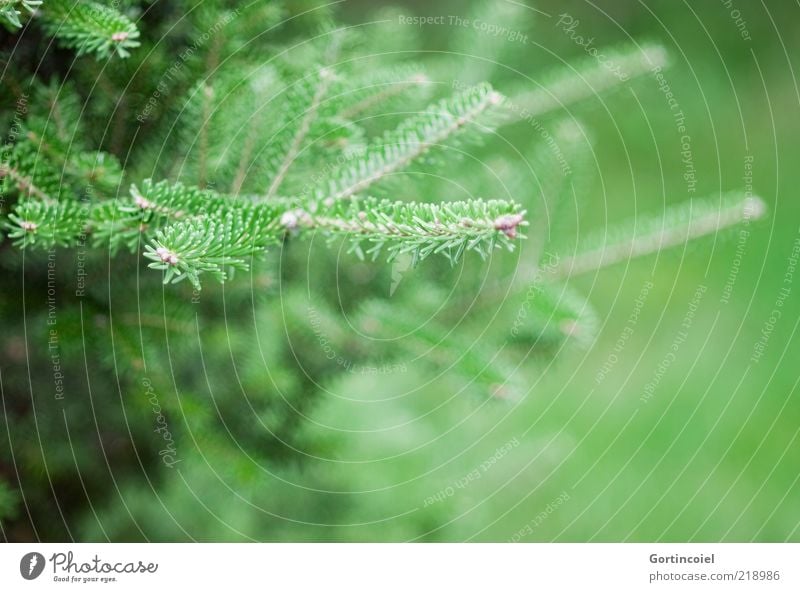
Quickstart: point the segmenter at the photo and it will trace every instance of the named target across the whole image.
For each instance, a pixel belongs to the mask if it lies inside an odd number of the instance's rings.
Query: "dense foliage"
[[[665,49],[651,42],[611,48],[600,62],[591,54],[523,83],[510,66],[526,58],[508,54],[507,40],[462,30],[437,51],[416,53],[418,28],[398,25],[400,11],[383,11],[367,26],[338,26],[331,8],[300,1],[243,3],[30,1],[3,3],[0,18],[11,32],[3,41],[2,123],[7,131],[0,156],[4,240],[0,252],[3,273],[22,281],[23,294],[0,293],[5,338],[0,367],[7,441],[0,445],[0,517],[6,539],[257,539],[435,537],[461,510],[443,506],[413,468],[454,462],[453,475],[469,474],[475,460],[458,460],[455,426],[493,441],[491,426],[530,391],[530,383],[573,349],[592,345],[599,315],[567,278],[722,231],[765,214],[763,202],[747,192],[690,199],[650,218],[640,216],[598,236],[579,232],[582,203],[594,184],[591,132],[565,111],[603,94],[633,87],[669,65]],[[522,5],[479,3],[472,18],[514,30],[529,24],[531,11]],[[372,497],[367,514],[352,509],[367,495]],[[495,445],[509,453],[520,444],[499,439]],[[380,476],[368,468],[379,458]]]

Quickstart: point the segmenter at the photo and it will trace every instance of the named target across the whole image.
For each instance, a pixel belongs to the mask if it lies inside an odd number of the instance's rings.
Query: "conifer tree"
[[[161,489],[165,513],[143,511],[152,501],[147,482],[123,482],[125,506],[109,491],[106,465],[134,474],[157,470],[165,455],[182,464],[184,478],[205,491],[226,524],[224,538],[278,538],[285,525],[251,528],[249,503],[278,505],[306,525],[326,519],[321,509],[303,515],[289,483],[309,450],[321,457],[344,443],[327,441],[301,420],[308,413],[346,414],[345,407],[321,405],[326,386],[360,371],[368,391],[373,377],[416,358],[431,376],[448,367],[445,388],[489,399],[515,401],[528,387],[514,370],[533,351],[538,371],[566,349],[591,345],[599,316],[568,278],[720,233],[765,215],[762,201],[742,191],[693,199],[595,236],[575,234],[573,209],[592,191],[591,132],[564,111],[638,83],[669,64],[666,49],[655,43],[630,44],[607,52],[627,74],[624,80],[592,58],[536,75],[537,85],[522,86],[491,65],[504,52],[503,39],[483,38],[481,69],[454,58],[469,40],[454,38],[454,50],[414,62],[395,48],[399,31],[381,32],[396,15],[388,12],[371,27],[339,26],[330,7],[301,2],[118,2],[110,5],[82,0],[21,0],[0,5],[0,20],[14,37],[4,47],[2,78],[4,141],[0,155],[4,268],[41,299],[24,310],[31,331],[47,336],[48,311],[40,294],[58,295],[58,342],[43,349],[28,343],[36,368],[48,368],[57,352],[72,393],[92,393],[89,400],[67,395],[62,411],[78,423],[66,433],[61,409],[45,406],[21,373],[2,367],[4,389],[34,403],[16,409],[13,442],[33,426],[51,438],[22,446],[28,461],[17,489],[31,492],[27,536],[174,540],[217,536],[202,520],[186,532],[187,493],[171,482]],[[486,2],[478,7],[485,22],[517,23],[525,8]],[[22,498],[0,476],[0,514],[22,523]],[[45,483],[83,502],[81,517],[52,521],[65,512]],[[151,438],[153,414],[166,417],[178,452]],[[463,281],[452,295],[443,294],[440,278],[454,269],[463,269]],[[503,348],[484,336],[489,321],[508,327]],[[229,490],[209,477],[208,466],[244,499],[227,508]],[[21,302],[2,294],[3,317],[16,318]],[[342,485],[321,468],[317,492]],[[392,293],[365,279],[371,274],[392,279]],[[347,326],[380,336],[367,347]],[[418,286],[402,298],[392,296],[399,281]],[[92,517],[85,500],[99,500],[103,521]],[[34,68],[26,57],[37,52],[45,68]],[[336,293],[335,269],[347,278]],[[24,335],[22,319],[7,330]],[[516,161],[501,151],[517,145]],[[414,335],[392,346],[394,335]]]

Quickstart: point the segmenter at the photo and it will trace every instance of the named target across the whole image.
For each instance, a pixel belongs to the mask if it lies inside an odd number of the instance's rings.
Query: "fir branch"
[[[42,0],[3,0],[0,3],[0,23],[12,30],[21,28],[23,25],[20,19],[23,10],[32,15],[38,7],[42,5]]]
[[[78,56],[91,53],[102,59],[116,55],[124,59],[130,55],[130,50],[139,46],[139,31],[131,20],[113,8],[96,2],[77,0],[48,0],[42,18],[45,31],[58,39],[59,43],[66,48],[76,50]]]
[[[595,311],[587,299],[567,285],[542,281],[541,276],[527,286],[524,301],[511,326],[512,342],[524,343],[535,346],[539,351],[547,349],[553,352],[561,351],[566,341],[584,348],[591,346],[595,339],[601,324]]]
[[[37,246],[47,248],[57,245],[66,246],[71,246],[79,235],[84,231],[88,210],[77,201],[63,201],[59,203],[47,203],[36,200],[29,200],[16,205],[14,211],[8,215],[8,220],[5,224],[10,239],[19,247]]]
[[[30,131],[26,135],[26,140],[30,141],[39,155],[47,157],[51,165],[56,165],[63,177],[67,177],[83,185],[89,184],[101,191],[112,191],[120,184],[122,173],[120,162],[113,155],[99,151],[79,151],[70,149],[78,142],[68,142],[66,147],[52,144],[41,137],[36,132]]]
[[[15,188],[22,197],[36,198],[48,203],[64,199],[78,199],[91,190],[111,191],[117,188],[123,174],[119,163],[111,154],[85,149],[84,135],[80,119],[81,110],[78,97],[69,84],[60,87],[54,79],[49,85],[34,82],[30,111],[25,121],[20,121],[11,137],[12,142],[0,147],[0,178],[7,178],[3,185],[6,190]]]
[[[177,282],[187,279],[199,290],[201,274],[208,273],[222,281],[228,278],[230,270],[247,269],[249,259],[279,241],[284,234],[319,232],[330,237],[345,236],[352,244],[350,251],[363,258],[366,254],[375,259],[384,250],[390,260],[400,254],[411,253],[415,263],[432,254],[441,253],[454,263],[469,249],[485,257],[494,248],[512,248],[521,228],[527,225],[523,218],[524,212],[515,203],[495,200],[432,204],[397,202],[367,198],[338,202],[319,208],[302,209],[288,200],[253,201],[211,194],[164,182],[152,185],[146,195],[133,191],[135,208],[128,205],[117,207],[116,215],[137,209],[161,216],[166,225],[158,226],[158,222],[144,216],[129,218],[123,227],[136,233],[135,225],[157,224],[153,239],[147,247],[144,255],[152,261],[149,267],[165,271],[165,282]],[[104,236],[120,232],[119,225],[104,231]],[[105,216],[112,216],[116,212],[103,210]],[[96,214],[92,225],[99,226]]]
[[[394,98],[401,95],[410,89],[427,85],[430,81],[425,74],[415,69],[406,69],[398,75],[393,72],[387,77],[381,72],[378,80],[373,76],[368,80],[360,83],[357,90],[352,94],[365,95],[339,113],[339,117],[348,120],[353,120],[377,106],[385,104]]]
[[[7,177],[11,179],[20,193],[29,197],[35,197],[47,204],[53,204],[57,201],[54,198],[34,184],[32,179],[22,174],[14,167],[9,163],[0,163],[0,178]]]
[[[198,184],[200,188],[205,188],[207,180],[207,166],[209,147],[209,142],[208,137],[209,133],[208,129],[212,114],[212,103],[214,95],[214,89],[210,86],[206,84],[202,84],[200,89],[202,106],[202,120],[200,125],[199,138]]]
[[[334,77],[334,73],[329,68],[322,68],[319,72],[319,81],[308,108],[302,118],[300,125],[294,135],[288,150],[280,164],[276,173],[266,193],[266,198],[272,198],[280,187],[289,169],[296,159],[313,123],[319,111],[320,105]]]
[[[207,216],[218,217],[224,214],[236,201],[236,197],[226,197],[211,191],[166,181],[154,182],[148,179],[141,184],[141,189],[136,185],[131,186],[129,196],[112,202],[102,202],[93,207],[90,223],[95,243],[108,245],[113,253],[123,245],[132,251],[138,246],[142,235],[149,235],[166,225],[184,220],[198,219]]]
[[[246,110],[243,117],[248,129],[245,140],[238,158],[231,158],[231,164],[237,160],[230,191],[233,195],[237,195],[241,192],[246,179],[254,162],[254,151],[258,141],[265,131],[264,123],[269,118],[256,106],[263,101],[263,93],[268,88],[274,88],[282,83],[275,70],[269,70],[249,82],[248,92],[244,101],[246,105]],[[239,134],[239,127],[233,132]],[[234,107],[231,111],[237,112]],[[242,117],[236,120],[241,121]]]
[[[578,254],[563,259],[553,271],[555,275],[561,277],[577,275],[610,266],[620,262],[658,252],[664,249],[681,245],[698,238],[713,234],[741,223],[748,223],[764,216],[767,210],[766,205],[760,197],[733,193],[722,197],[721,204],[719,199],[692,200],[689,205],[680,205],[667,209],[663,216],[630,222],[609,230],[600,235],[590,236],[576,250]],[[609,236],[612,242],[607,244]]]
[[[337,177],[315,191],[315,195],[321,199],[344,200],[362,192],[380,180],[404,168],[433,148],[462,132],[468,125],[476,122],[486,111],[502,102],[503,97],[486,83],[455,95],[428,108],[425,112],[407,119],[395,130],[384,135],[382,139],[368,147],[363,157],[338,173]]]
[[[453,263],[457,262],[466,250],[474,250],[484,257],[494,248],[504,246],[513,250],[513,239],[517,238],[519,229],[527,225],[523,212],[517,204],[500,200],[457,202],[447,202],[438,204],[402,202],[369,198],[334,203],[315,212],[298,209],[288,211],[280,220],[289,230],[319,231],[332,236],[344,235],[353,243],[350,250],[362,258],[368,255],[375,259],[385,250],[390,261],[401,254],[412,253],[414,264],[435,253],[442,253]],[[365,250],[361,247],[364,242],[370,245]]]
[[[259,133],[258,125],[253,125],[250,129],[245,140],[231,187],[231,193],[237,195],[240,193],[246,177],[248,168]]]
[[[482,395],[506,399],[515,399],[524,392],[525,386],[504,348],[487,347],[481,336],[486,327],[460,327],[455,331],[449,322],[435,318],[441,311],[441,303],[446,297],[432,303],[424,297],[429,293],[426,289],[419,297],[414,297],[409,306],[427,321],[419,324],[417,317],[397,313],[396,304],[384,299],[371,299],[358,308],[354,323],[359,328],[373,327],[377,324],[381,329],[381,337],[392,335],[406,335],[403,340],[381,338],[371,341],[367,359],[373,360],[375,364],[390,361],[400,362],[402,358],[419,360],[439,368],[446,367],[451,369],[464,383]]]
[[[3,145],[0,149],[0,179],[4,179],[1,185],[4,192],[15,189],[23,196],[36,197],[45,201],[58,199],[64,187],[62,170],[57,163],[48,158],[43,158],[38,144],[31,140],[30,132],[26,131],[21,125],[16,143]]]
[[[668,55],[663,46],[656,44],[646,44],[639,47],[634,46],[605,51],[606,63],[601,63],[593,57],[585,59],[575,67],[565,68],[543,76],[539,88],[515,96],[506,103],[507,123],[514,122],[540,116],[614,89],[633,80],[649,74],[668,65]],[[609,68],[608,64],[614,64],[618,69]]]
[[[277,242],[282,234],[275,209],[263,205],[255,208],[240,208],[230,211],[223,217],[210,216],[196,217],[159,229],[152,243],[146,246],[144,256],[153,261],[148,267],[164,271],[164,283],[175,283],[188,279],[196,289],[200,289],[199,275],[206,272],[220,281],[225,281],[234,270],[245,270],[249,268],[248,261],[269,245]]]

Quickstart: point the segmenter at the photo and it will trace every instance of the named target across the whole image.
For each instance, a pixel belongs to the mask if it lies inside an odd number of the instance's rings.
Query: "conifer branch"
[[[320,231],[331,236],[344,235],[353,243],[350,251],[363,258],[365,254],[375,259],[385,250],[390,261],[400,254],[411,253],[415,264],[432,254],[441,253],[455,264],[466,250],[474,250],[484,258],[493,248],[503,246],[513,250],[513,239],[517,238],[519,230],[527,224],[522,210],[517,204],[499,200],[433,203],[396,202],[371,198],[365,198],[334,203],[313,213],[300,209],[289,210],[280,220],[289,230]],[[362,243],[369,244],[366,250],[362,249]]]
[[[47,32],[57,38],[62,46],[75,50],[78,56],[91,53],[102,59],[116,55],[122,58],[129,57],[131,49],[139,46],[139,31],[131,20],[113,8],[97,2],[81,0],[48,0],[42,12],[43,26]]]
[[[642,77],[667,66],[669,61],[667,51],[659,44],[646,44],[640,47],[626,47],[604,51],[605,63],[600,63],[596,58],[586,58],[574,68],[564,68],[542,77],[541,86],[535,90],[522,93],[515,96],[507,102],[508,123],[540,116],[614,89],[635,79]],[[614,69],[608,66],[613,63]]]
[[[61,147],[47,141],[34,131],[28,131],[26,138],[39,154],[49,157],[50,161],[55,164],[64,177],[70,177],[85,183],[90,183],[99,189],[112,190],[118,185],[122,175],[121,168],[116,158],[106,152],[92,151],[83,152],[70,149],[77,145],[77,141],[66,140],[67,144],[66,153]],[[47,197],[40,191],[38,197],[46,201]],[[0,177],[3,173],[0,169]]]
[[[312,98],[311,102],[303,116],[300,125],[294,135],[288,150],[280,164],[276,173],[266,193],[266,198],[272,198],[280,187],[289,169],[294,162],[304,142],[319,111],[320,105],[329,88],[334,76],[333,72],[327,68],[322,68],[319,72],[319,82]]]
[[[503,97],[486,83],[457,94],[430,107],[424,112],[405,121],[395,130],[384,135],[382,139],[368,147],[365,154],[359,161],[340,171],[336,178],[317,190],[316,195],[322,199],[344,200],[364,191],[378,181],[406,167],[434,147],[439,145],[463,131],[465,127],[477,121],[486,111],[502,102]]]
[[[3,0],[0,3],[0,23],[5,25],[12,30],[21,28],[23,26],[20,17],[24,11],[32,15],[38,7],[42,5],[42,0]]]
[[[385,103],[391,99],[400,95],[412,88],[428,84],[429,80],[422,72],[415,72],[398,79],[391,79],[378,82],[373,82],[369,89],[377,88],[377,90],[371,93],[344,110],[339,114],[341,118],[351,120],[355,119],[376,106]]]
[[[129,198],[115,202],[107,201],[79,207],[75,201],[63,211],[56,206],[18,206],[10,225],[12,237],[31,245],[43,244],[42,230],[49,225],[58,227],[57,241],[63,244],[74,243],[80,234],[90,233],[95,244],[106,244],[114,251],[122,245],[134,250],[145,236],[153,237],[144,251],[151,267],[165,272],[165,282],[176,282],[187,279],[199,289],[199,275],[207,273],[221,280],[227,279],[231,270],[248,268],[250,259],[270,246],[278,243],[287,232],[292,234],[318,232],[333,238],[341,235],[352,242],[351,251],[364,258],[365,254],[376,259],[382,251],[391,259],[402,253],[412,253],[415,263],[433,254],[441,253],[454,263],[469,249],[485,257],[494,248],[512,248],[526,222],[521,207],[511,202],[491,200],[434,204],[397,202],[372,198],[354,199],[317,208],[301,209],[296,201],[280,199],[255,201],[165,182],[153,183],[147,180],[140,189],[132,185]]]
[[[694,200],[688,205],[680,205],[667,209],[663,216],[631,222],[618,228],[613,228],[604,233],[603,237],[593,235],[577,248],[578,254],[562,259],[553,272],[556,277],[573,276],[610,266],[620,262],[658,252],[664,249],[681,245],[698,238],[713,234],[741,223],[748,223],[764,216],[767,210],[766,205],[760,197],[733,193],[723,197],[721,206],[718,200]],[[611,236],[610,244],[605,244]]]
[[[47,203],[36,200],[28,200],[16,206],[14,211],[8,215],[8,220],[4,225],[15,245],[24,248],[30,246],[39,246],[47,248],[57,245],[66,246],[72,246],[85,227],[85,214],[79,202],[73,201],[63,201],[59,203]]]
[[[158,230],[153,243],[146,246],[144,256],[154,262],[148,266],[165,272],[164,283],[176,283],[187,278],[196,289],[200,289],[199,275],[206,272],[220,281],[225,281],[233,270],[245,270],[249,268],[249,260],[270,245],[277,242],[280,236],[277,211],[263,205],[253,208],[238,208],[222,216],[196,216]]]
[[[202,119],[199,132],[199,143],[198,184],[200,188],[205,188],[207,180],[207,166],[209,147],[209,142],[208,137],[209,133],[208,129],[212,114],[212,102],[214,95],[214,91],[212,87],[204,83],[200,90],[201,94],[202,110]]]
[[[241,191],[244,182],[247,175],[247,171],[259,133],[259,129],[257,125],[253,125],[250,129],[245,140],[233,181],[231,187],[231,194],[238,195]]]
[[[12,180],[20,193],[29,197],[35,197],[47,204],[52,204],[57,201],[44,191],[35,185],[32,179],[22,174],[14,167],[7,163],[0,163],[0,179],[6,176]]]

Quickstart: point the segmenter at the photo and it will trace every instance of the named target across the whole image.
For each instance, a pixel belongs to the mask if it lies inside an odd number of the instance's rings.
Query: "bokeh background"
[[[425,63],[437,90],[453,86],[436,60],[451,58],[463,78],[485,74],[507,95],[588,55],[557,23],[562,13],[579,22],[576,31],[599,47],[646,42],[663,44],[672,62],[663,73],[685,117],[696,178],[696,191],[688,193],[680,137],[664,94],[651,75],[567,107],[544,124],[579,120],[592,154],[562,252],[587,234],[703,196],[744,188],[748,182],[769,207],[766,217],[735,229],[571,278],[562,298],[579,292],[594,309],[567,344],[542,332],[535,348],[509,346],[509,330],[527,295],[530,246],[483,261],[470,257],[454,268],[437,261],[401,273],[384,263],[363,263],[320,240],[287,244],[253,271],[222,287],[209,286],[195,301],[190,288],[165,287],[134,258],[98,256],[90,262],[93,297],[78,303],[60,291],[59,323],[68,388],[64,402],[55,402],[47,347],[46,257],[1,246],[0,365],[3,407],[0,441],[0,523],[4,540],[556,541],[800,541],[799,279],[793,276],[800,238],[800,212],[797,201],[800,91],[795,73],[800,40],[800,4],[791,2],[543,1],[530,8],[495,0],[496,14],[511,14],[526,40],[487,45],[487,36],[465,27],[400,25],[400,16],[469,16],[482,8],[470,2],[383,2],[348,0],[335,7],[340,22],[378,31],[396,59]],[[537,175],[519,161],[537,144],[532,130],[518,125],[480,152],[480,165],[437,163],[437,190],[449,186],[455,196],[508,194],[536,211]],[[163,441],[153,432],[155,404],[167,419],[178,463],[162,463]],[[75,252],[58,251],[61,282],[74,281]],[[429,186],[402,178],[409,188]]]

